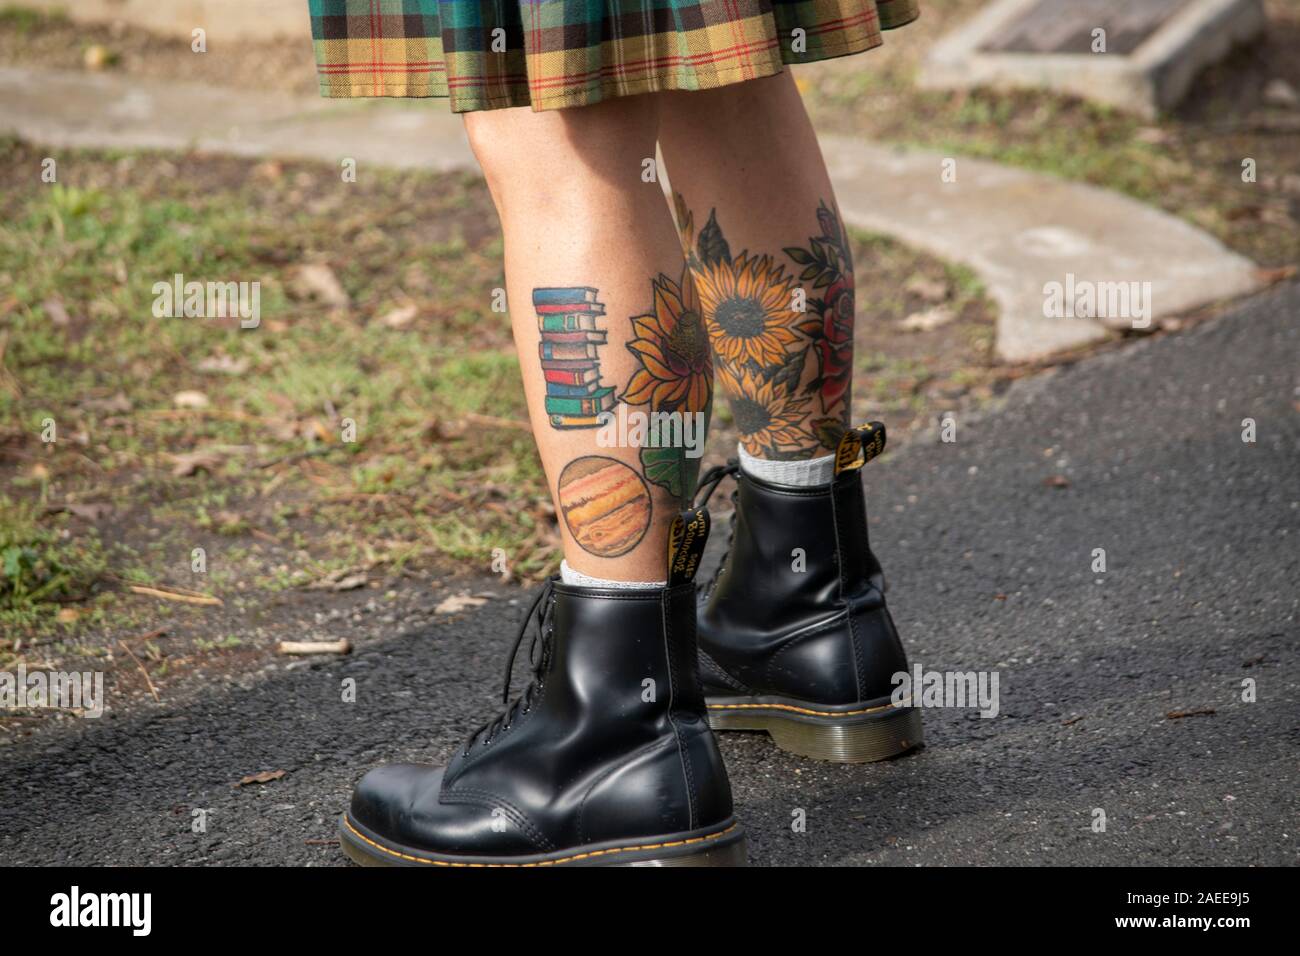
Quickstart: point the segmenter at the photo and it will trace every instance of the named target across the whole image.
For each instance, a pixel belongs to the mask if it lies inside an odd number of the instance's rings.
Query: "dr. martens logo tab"
[[[668,554],[668,587],[687,583],[693,579],[705,549],[710,527],[710,518],[707,508],[699,507],[685,510],[675,518],[670,528]]]
[[[845,471],[858,469],[883,452],[886,442],[886,433],[884,424],[880,422],[871,422],[845,431],[836,450],[835,475]]]

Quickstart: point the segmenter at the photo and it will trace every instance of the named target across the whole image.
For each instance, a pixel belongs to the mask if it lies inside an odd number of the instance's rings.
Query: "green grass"
[[[0,8],[0,29],[11,30],[22,36],[30,35],[39,29],[53,25],[64,24],[68,22],[67,14],[60,10],[40,10],[20,5],[6,5]]]
[[[20,449],[4,480],[25,498],[108,502],[143,557],[111,568],[114,581],[196,586],[186,572],[191,548],[201,543],[221,549],[222,573],[202,580],[205,587],[226,579],[271,588],[294,586],[345,563],[456,559],[468,570],[487,569],[494,546],[519,556],[520,574],[541,574],[552,560],[535,538],[534,511],[545,486],[527,428],[465,424],[468,413],[524,424],[526,413],[506,316],[490,311],[491,291],[501,286],[499,245],[484,189],[471,177],[370,174],[367,188],[343,183],[326,167],[295,167],[277,176],[249,177],[253,164],[237,160],[196,161],[185,176],[158,172],[176,157],[61,151],[59,185],[19,185],[0,192],[0,301],[5,327],[0,357],[0,437]],[[26,615],[74,587],[84,566],[61,559],[42,516],[11,500],[0,522],[21,574],[3,594]],[[253,331],[211,318],[154,317],[154,286],[178,273],[197,281],[259,282],[262,325]],[[302,292],[296,269],[307,262],[327,262],[352,299],[349,309],[332,311]],[[8,169],[39,169],[39,151],[8,140],[0,143],[0,162]],[[206,469],[189,477],[172,475],[177,455],[205,451],[215,452]],[[382,322],[396,303],[415,302],[419,317],[400,329]],[[283,571],[267,556],[269,536],[295,564]],[[201,409],[176,405],[179,392],[200,392],[207,400]],[[38,434],[45,419],[53,419],[59,440],[45,449]],[[355,422],[355,441],[343,442],[345,421]],[[136,540],[149,527],[156,539]]]
[[[0,495],[0,630],[30,626],[38,620],[47,620],[58,611],[62,602],[87,598],[106,570],[106,556],[98,536],[72,537],[66,534],[66,528],[42,520],[42,508],[39,501],[16,500],[7,495]]]

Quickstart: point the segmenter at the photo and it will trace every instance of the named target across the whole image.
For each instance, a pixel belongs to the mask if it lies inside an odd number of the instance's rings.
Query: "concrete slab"
[[[1235,47],[1261,35],[1268,24],[1260,0],[1161,0],[1145,5],[1123,0],[997,0],[933,46],[917,78],[921,86],[934,89],[1001,88],[1047,88],[1115,106],[1151,118],[1181,101],[1198,72],[1225,57]],[[1080,41],[1090,42],[1093,27],[1107,28],[1106,52],[1092,52],[1089,44],[1080,51]],[[1149,6],[1146,20],[1138,14]]]
[[[1213,302],[1254,291],[1260,284],[1253,264],[1185,221],[1116,193],[1042,174],[969,158],[955,159],[956,182],[943,182],[946,157],[935,153],[894,149],[823,135],[823,150],[846,222],[888,235],[944,258],[966,264],[978,274],[999,308],[997,354],[1005,362],[1026,362],[1107,338],[1110,327],[1136,327]],[[1146,296],[1129,304],[1150,307],[1149,315],[1117,315],[1104,322],[1088,317],[1046,317],[1044,308],[1052,304],[1046,289],[1059,282],[1062,292],[1134,282]]]
[[[0,68],[1,128],[29,140],[53,146],[152,149],[193,149],[249,156],[268,155],[339,162],[344,158],[396,168],[461,169],[475,166],[460,119],[449,112],[444,101],[340,101],[146,80],[116,74]]]

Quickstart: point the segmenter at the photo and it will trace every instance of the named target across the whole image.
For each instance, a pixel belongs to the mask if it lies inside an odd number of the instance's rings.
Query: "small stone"
[[[909,315],[900,322],[900,328],[905,331],[914,332],[924,332],[936,329],[952,322],[957,317],[951,310],[940,306]]]
[[[278,161],[273,160],[269,160],[258,164],[253,168],[252,173],[255,177],[272,182],[280,180],[283,176],[284,172],[283,164]]]
[[[57,327],[66,328],[72,323],[66,308],[60,299],[56,298],[46,299],[42,304],[42,308],[47,318]]]
[[[250,363],[247,359],[236,359],[224,354],[219,354],[199,360],[196,367],[200,372],[219,374],[226,374],[236,376],[241,375],[248,371]]]
[[[176,393],[173,397],[173,403],[177,408],[200,409],[208,407],[210,401],[203,392],[191,390]]]
[[[419,314],[419,308],[413,304],[409,304],[394,309],[383,316],[380,321],[385,327],[396,329],[406,328]]]
[[[319,263],[307,263],[299,266],[293,273],[292,282],[295,291],[303,298],[318,300],[333,308],[346,308],[350,303],[350,298],[332,269],[327,265]]]
[[[1285,80],[1281,78],[1275,78],[1266,85],[1263,91],[1263,101],[1269,105],[1292,109],[1300,105],[1300,94]]]
[[[87,47],[83,55],[83,63],[88,70],[103,70],[115,64],[118,57],[105,46],[96,44]]]

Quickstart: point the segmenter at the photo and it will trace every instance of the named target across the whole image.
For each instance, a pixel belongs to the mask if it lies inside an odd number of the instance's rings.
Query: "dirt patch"
[[[65,17],[40,13],[15,5],[0,9],[0,61],[8,65],[71,70],[109,70],[135,76],[308,95],[319,93],[311,35],[270,40],[241,39],[236,43],[209,42],[207,52],[194,52],[189,37],[164,37],[121,23],[94,25],[73,22]]]

